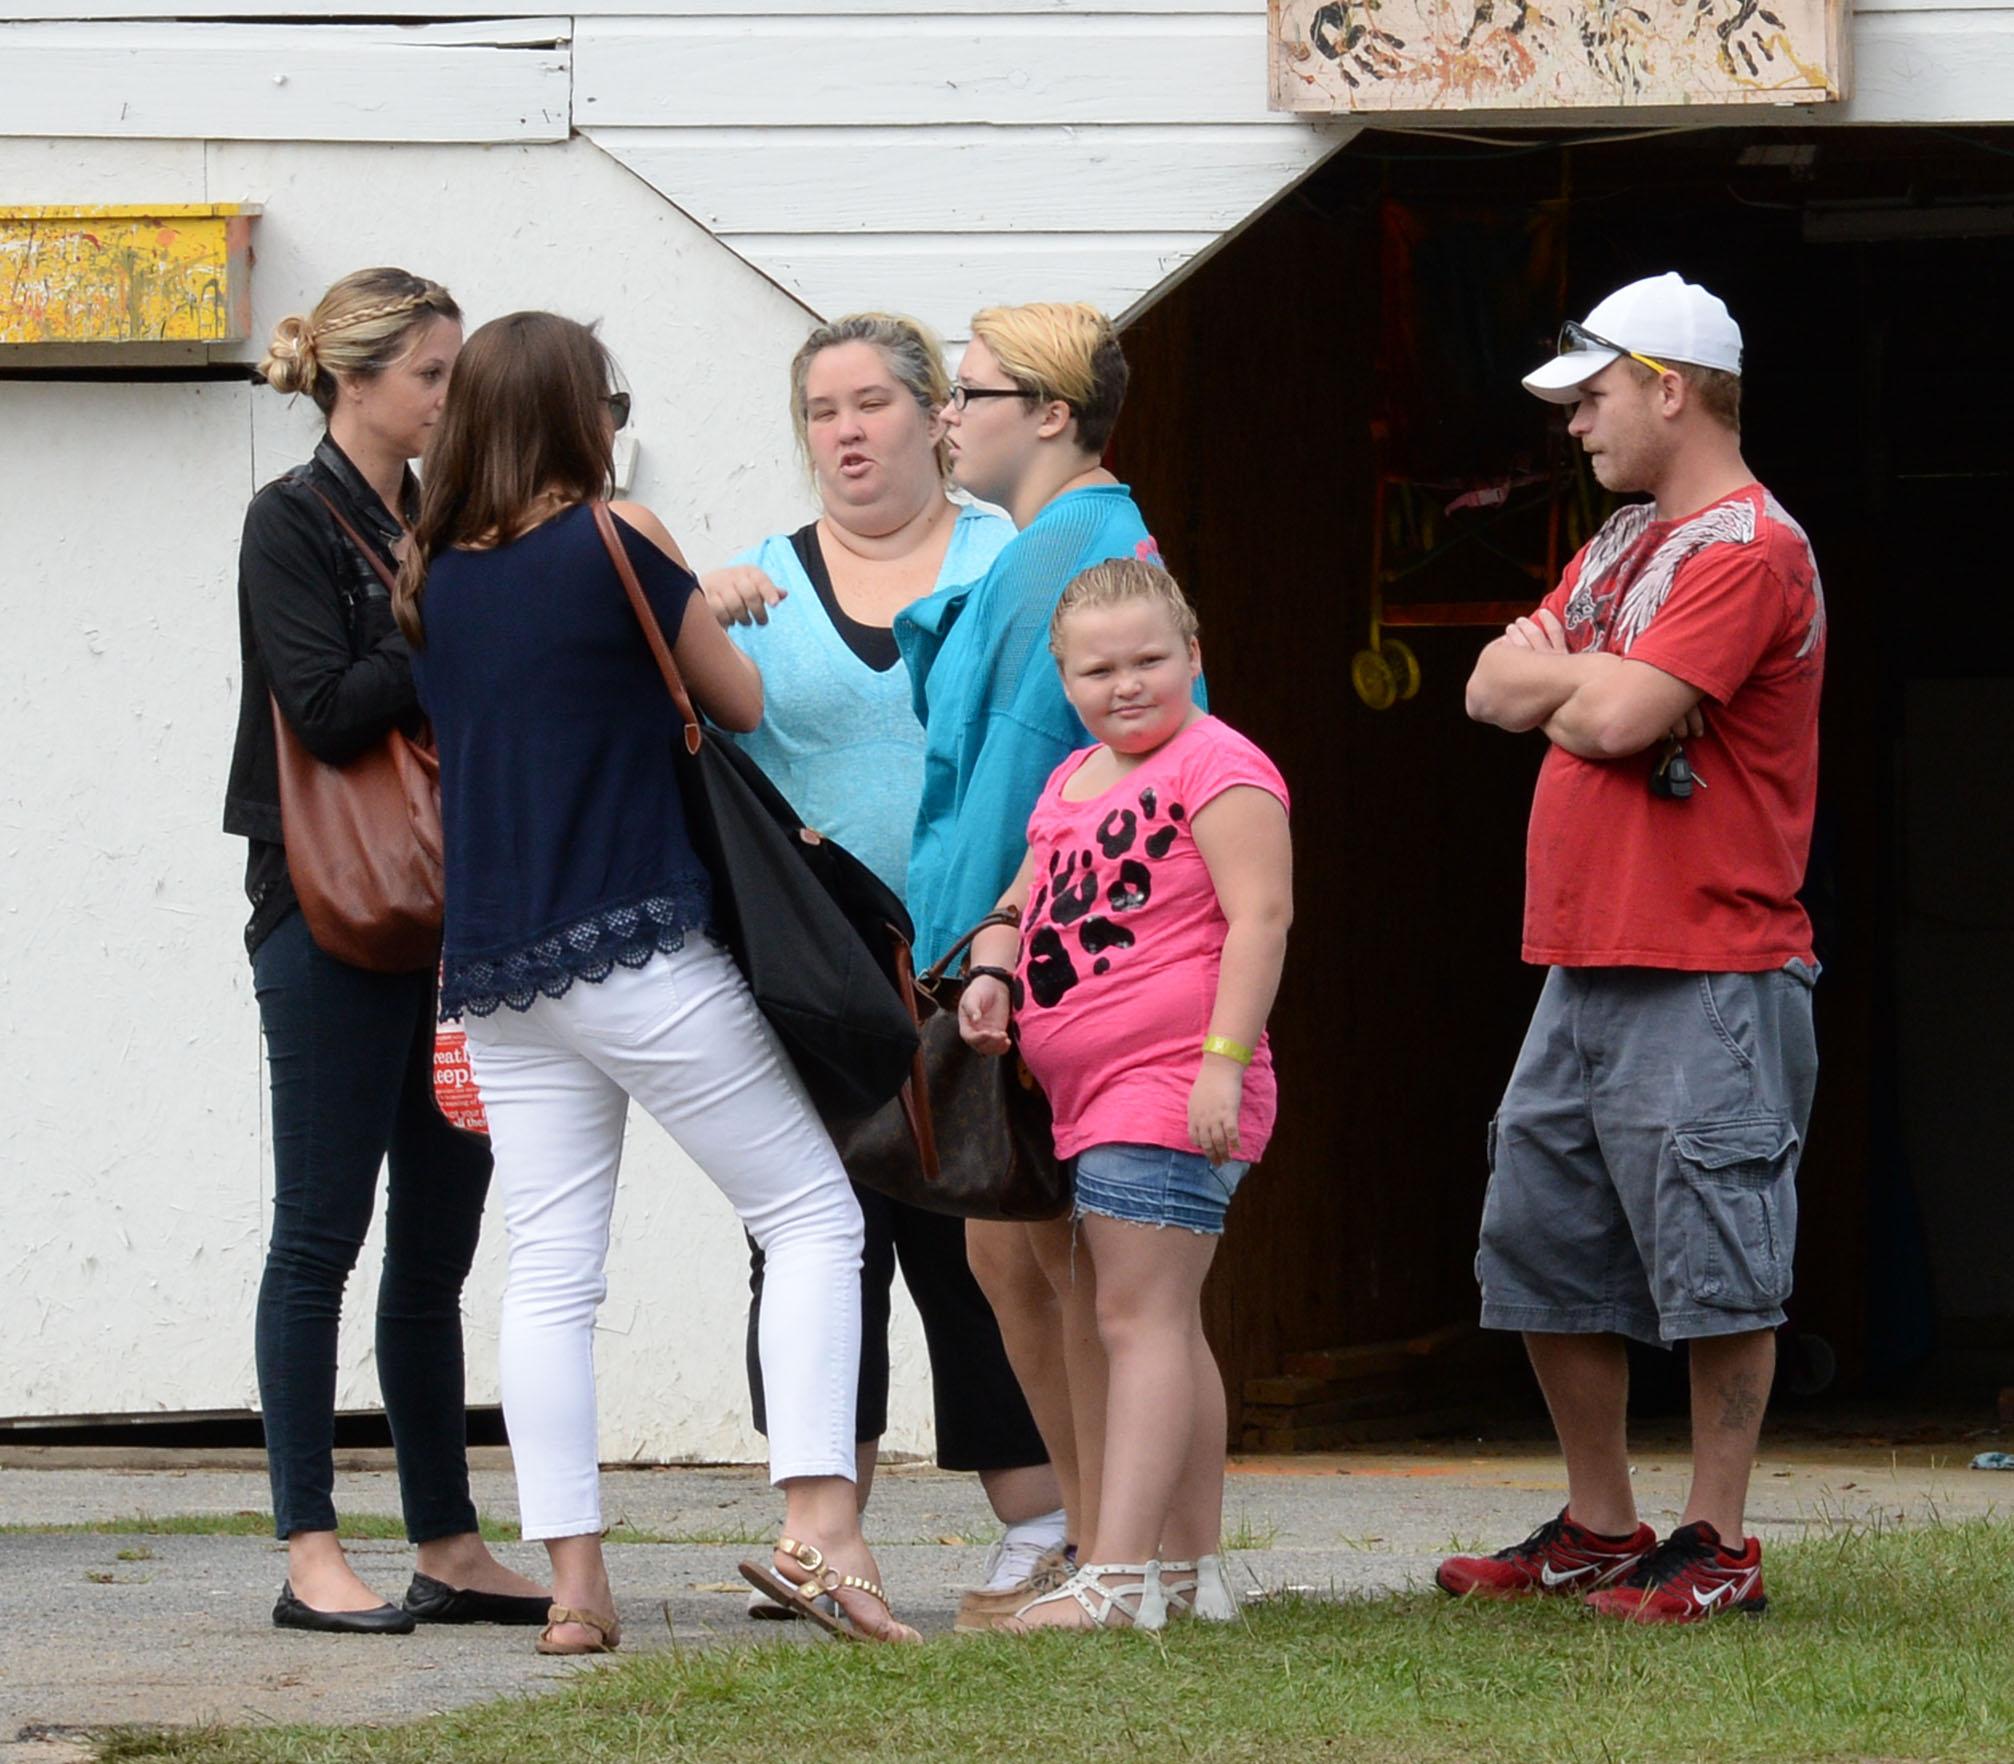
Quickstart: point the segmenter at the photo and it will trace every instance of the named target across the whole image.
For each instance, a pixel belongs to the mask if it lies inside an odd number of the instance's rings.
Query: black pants
[[[977,1472],[1045,1464],[1049,1457],[1006,1356],[995,1317],[967,1262],[964,1221],[916,1209],[854,1184],[866,1228],[861,1272],[862,1338],[855,1432],[858,1442],[877,1441],[886,1430],[890,1378],[889,1331],[893,1280],[898,1262],[922,1323],[931,1367],[939,1466],[953,1470]],[[763,1254],[751,1239],[751,1293],[746,1356],[755,1427],[767,1434],[765,1404],[757,1342],[764,1273]]]
[[[407,1536],[416,1544],[477,1529],[468,1478],[460,1294],[475,1251],[491,1165],[487,1145],[449,1126],[431,1103],[434,993],[433,974],[382,975],[355,968],[320,951],[297,910],[275,927],[253,957],[254,982],[268,1051],[275,1167],[273,1228],[257,1310],[256,1353],[277,1536],[335,1528],[332,1456],[338,1322],[343,1291],[371,1222],[380,1165],[388,1165],[386,1247],[377,1310],[376,1367],[394,1440]]]

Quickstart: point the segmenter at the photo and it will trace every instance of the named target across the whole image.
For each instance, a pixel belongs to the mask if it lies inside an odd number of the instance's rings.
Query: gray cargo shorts
[[[1756,973],[1697,973],[1633,968],[1551,969],[1489,1138],[1490,1167],[1476,1267],[1483,1327],[1555,1333],[1615,1333],[1657,1343],[1774,1328],[1791,1289],[1797,1210],[1795,1178],[1817,1074],[1811,1003],[1816,970],[1795,961],[1783,969]]]

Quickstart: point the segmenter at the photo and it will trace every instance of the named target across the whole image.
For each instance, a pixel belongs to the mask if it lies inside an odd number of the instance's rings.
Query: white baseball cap
[[[1687,282],[1674,271],[1629,284],[1605,297],[1582,322],[1570,321],[1561,330],[1561,353],[1522,380],[1525,388],[1544,401],[1565,404],[1577,402],[1582,385],[1624,354],[1652,358],[1659,362],[1717,369],[1738,375],[1741,371],[1742,337],[1724,302],[1704,288]]]

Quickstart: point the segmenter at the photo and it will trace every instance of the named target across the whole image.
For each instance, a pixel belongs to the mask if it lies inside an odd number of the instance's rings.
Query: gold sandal
[[[546,1626],[535,1642],[535,1651],[543,1655],[565,1656],[610,1653],[618,1649],[620,1638],[620,1623],[615,1615],[603,1616],[590,1610],[552,1604],[548,1609]],[[558,1641],[553,1638],[553,1629],[563,1624],[578,1625],[595,1632],[595,1639],[588,1641]]]
[[[804,1581],[793,1581],[771,1566],[743,1560],[738,1571],[752,1585],[833,1636],[853,1642],[895,1643],[921,1640],[920,1636],[896,1619],[885,1591],[879,1584],[859,1576],[842,1573],[828,1563],[818,1547],[784,1536],[776,1546],[777,1552],[792,1559],[806,1574]],[[853,1619],[836,1596],[840,1590],[861,1591],[879,1603],[902,1634],[886,1635],[865,1629]]]

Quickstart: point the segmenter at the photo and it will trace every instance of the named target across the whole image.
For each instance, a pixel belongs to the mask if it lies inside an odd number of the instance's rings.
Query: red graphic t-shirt
[[[1810,921],[1797,900],[1808,858],[1816,792],[1818,711],[1825,647],[1825,606],[1807,535],[1761,485],[1751,485],[1683,520],[1659,522],[1650,503],[1620,509],[1576,556],[1543,606],[1561,619],[1572,652],[1602,650],[1647,663],[1701,690],[1707,734],[1685,745],[1697,783],[1688,800],[1653,796],[1647,782],[1664,748],[1614,761],[1587,760],[1551,745],[1539,774],[1528,834],[1524,958],[1534,964],[1636,966],[1697,971],[1761,971],[1812,958]]]
[[[1288,803],[1286,785],[1263,751],[1214,717],[1204,716],[1181,731],[1100,795],[1079,803],[1064,799],[1063,785],[1097,749],[1079,750],[1052,773],[1028,823],[1034,879],[1024,917],[1016,1023],[1020,1052],[1052,1104],[1056,1153],[1065,1158],[1096,1144],[1137,1144],[1191,1150],[1187,1110],[1215,1000],[1227,922],[1192,829],[1193,817],[1230,787],[1252,785]],[[1244,1080],[1239,1123],[1240,1159],[1255,1163],[1265,1149],[1277,1111],[1270,1043],[1263,1036]]]

